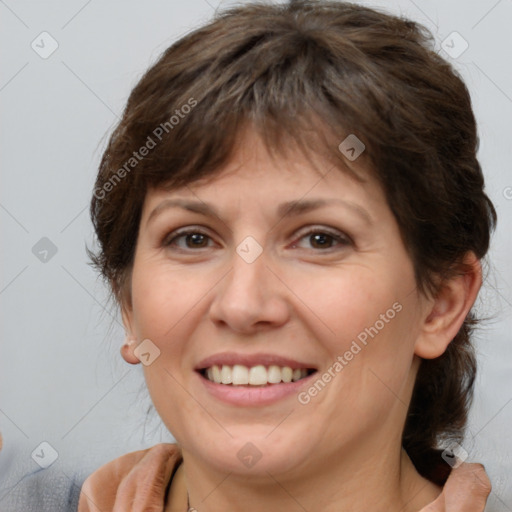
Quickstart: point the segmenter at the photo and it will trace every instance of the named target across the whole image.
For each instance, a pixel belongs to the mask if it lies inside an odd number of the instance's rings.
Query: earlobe
[[[127,334],[125,341],[120,350],[122,356],[125,361],[130,364],[137,364],[141,362],[136,356],[134,351],[137,345],[136,338]]]
[[[470,251],[465,257],[463,261],[461,274],[447,280],[441,285],[437,295],[430,303],[421,327],[421,331],[415,346],[415,354],[426,359],[433,359],[442,355],[457,334],[475,301],[482,283],[481,268],[480,260]]]

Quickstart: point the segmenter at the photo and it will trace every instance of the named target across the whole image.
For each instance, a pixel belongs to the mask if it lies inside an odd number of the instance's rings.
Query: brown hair
[[[131,92],[123,116],[111,137],[101,162],[90,210],[101,250],[91,258],[111,286],[117,301],[130,300],[128,287],[143,202],[149,187],[179,187],[206,176],[213,176],[230,157],[243,127],[249,124],[261,134],[269,150],[282,153],[290,143],[330,158],[341,168],[347,161],[337,146],[349,134],[354,134],[367,146],[363,154],[384,191],[414,265],[418,287],[424,293],[436,294],[438,278],[446,278],[463,271],[462,257],[470,250],[480,259],[485,256],[496,220],[494,207],[484,191],[484,178],[477,158],[478,138],[468,90],[454,68],[434,51],[432,34],[417,23],[354,4],[312,0],[273,5],[251,3],[221,13],[211,23],[185,36],[167,49]],[[470,314],[443,356],[421,362],[403,434],[403,445],[421,474],[441,485],[451,469],[440,457],[439,442],[449,439],[462,440],[477,366],[469,335],[476,320]]]

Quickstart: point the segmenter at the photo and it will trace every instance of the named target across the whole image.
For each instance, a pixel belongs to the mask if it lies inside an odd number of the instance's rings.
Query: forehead
[[[214,174],[180,187],[172,188],[154,188],[149,190],[145,201],[142,223],[146,223],[166,209],[175,207],[202,215],[224,219],[247,219],[251,221],[257,218],[282,218],[286,215],[304,214],[325,207],[344,208],[350,215],[355,214],[368,224],[375,224],[374,219],[385,219],[390,213],[380,186],[365,168],[360,165],[350,168],[337,165],[328,159],[314,154],[305,155],[302,151],[291,148],[278,154],[271,154],[258,137],[246,137],[244,143],[237,146],[229,161]]]
[[[247,199],[260,196],[269,200],[290,195],[296,200],[313,192],[323,194],[360,194],[365,191],[375,193],[380,188],[372,174],[366,161],[361,157],[358,162],[350,162],[340,157],[337,161],[330,155],[322,155],[304,147],[300,147],[292,141],[288,145],[270,149],[254,130],[246,130],[239,138],[228,161],[208,175],[182,186],[160,186],[149,189],[147,199],[152,202],[170,196],[202,196],[225,198],[230,195]]]

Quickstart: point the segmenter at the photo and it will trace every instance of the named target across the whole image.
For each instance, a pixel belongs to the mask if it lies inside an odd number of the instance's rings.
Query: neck
[[[269,471],[244,475],[232,473],[221,474],[217,471],[207,467],[188,453],[183,451],[185,481],[189,495],[189,506],[201,512],[233,512],[242,509],[246,512],[271,512],[285,510],[297,511],[318,510],[325,512],[366,512],[370,509],[374,512],[397,510],[404,512],[416,512],[436,499],[441,489],[419,475],[405,452],[390,445],[387,450],[378,450],[370,446],[365,452],[334,454],[329,461],[324,457],[313,466],[309,464],[307,473],[301,478],[299,473],[274,475]]]

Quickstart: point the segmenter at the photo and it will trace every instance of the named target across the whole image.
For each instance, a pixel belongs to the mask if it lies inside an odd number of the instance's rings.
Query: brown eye
[[[318,229],[314,230],[311,230],[303,234],[293,245],[293,247],[298,247],[310,249],[325,250],[340,248],[346,247],[352,243],[349,237],[340,232],[331,233],[331,232],[324,229]]]
[[[315,248],[328,248],[332,247],[333,243],[335,242],[334,238],[330,235],[325,233],[316,233],[309,236],[311,246]]]
[[[191,248],[195,248],[199,247],[201,248],[207,246],[207,239],[209,238],[201,233],[193,233],[191,234],[185,235],[185,238],[187,247]]]
[[[201,249],[209,247],[209,243],[211,242],[211,238],[206,234],[196,230],[190,230],[186,231],[171,233],[163,242],[164,247],[175,247],[182,250],[193,249]]]

